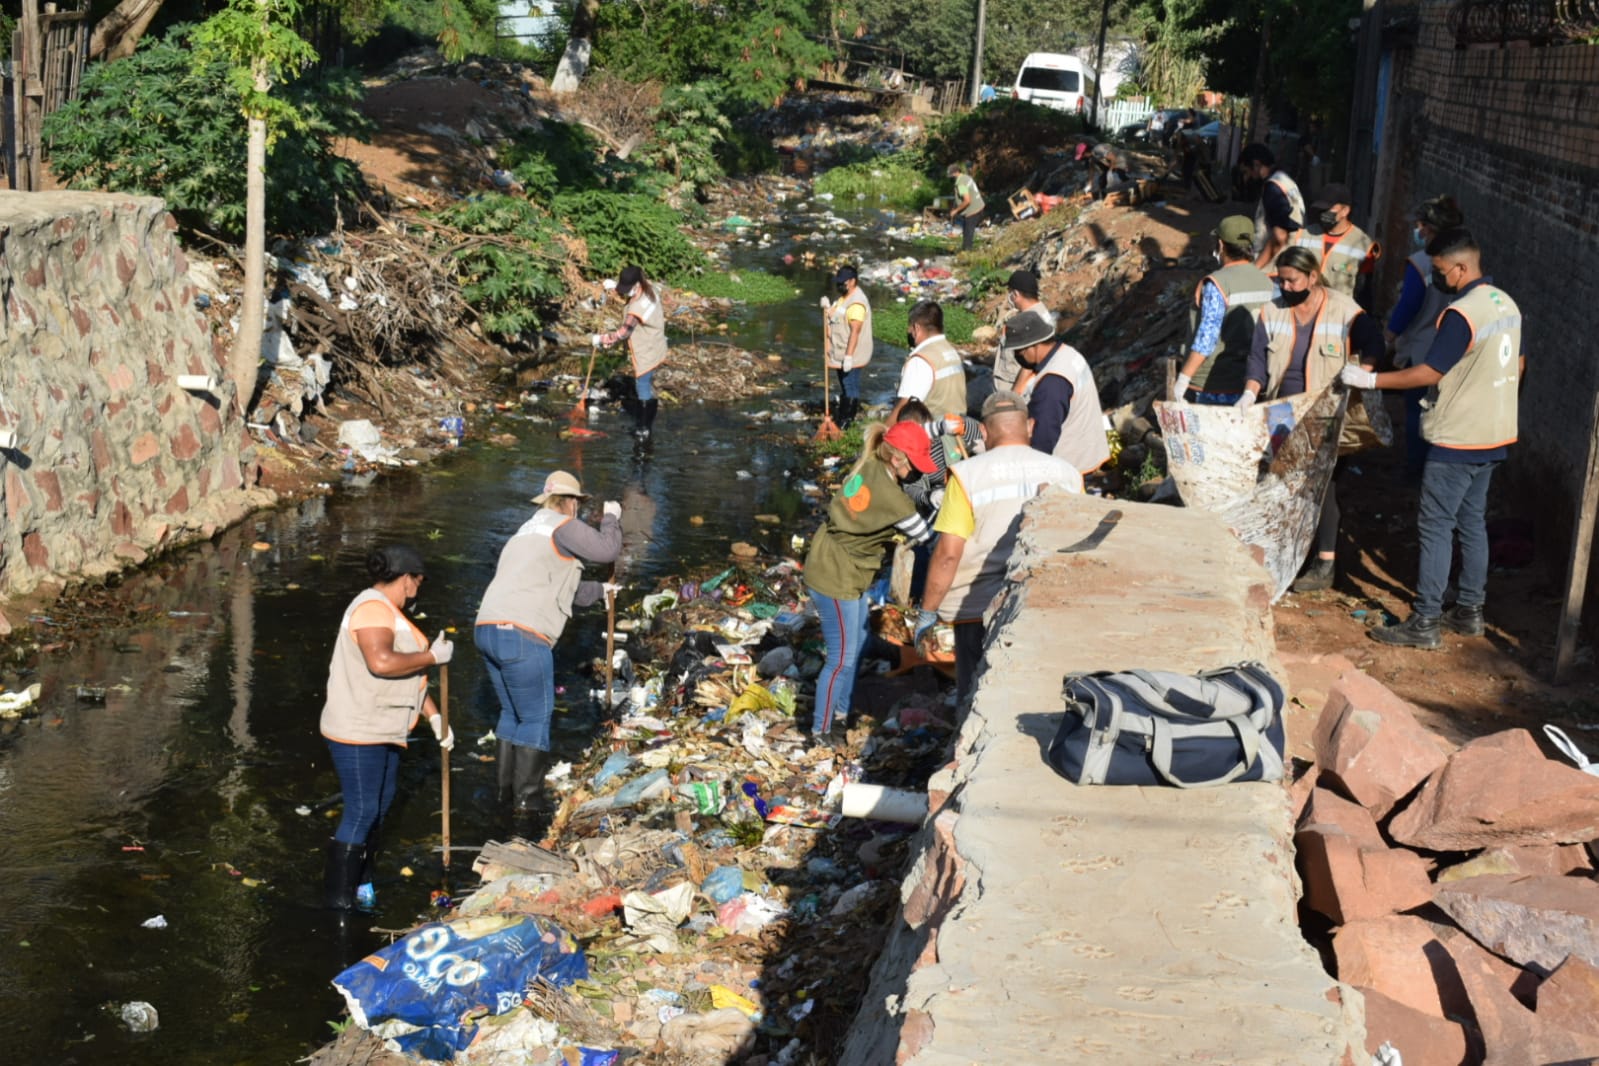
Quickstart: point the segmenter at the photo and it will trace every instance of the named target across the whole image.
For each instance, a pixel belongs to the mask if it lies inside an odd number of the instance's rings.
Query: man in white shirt
[[[925,404],[935,422],[950,414],[964,415],[966,410],[966,378],[961,353],[946,340],[943,330],[943,318],[940,305],[936,301],[924,300],[914,305],[909,313],[907,342],[910,351],[901,373],[896,402],[889,419],[890,425],[895,422],[907,401],[917,400]]]

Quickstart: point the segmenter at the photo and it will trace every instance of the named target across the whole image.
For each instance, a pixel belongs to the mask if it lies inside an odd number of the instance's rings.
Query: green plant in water
[[[847,464],[852,463],[859,455],[864,443],[864,430],[871,420],[863,417],[857,419],[844,429],[840,437],[832,441],[814,439],[808,442],[806,447],[812,462],[819,465],[825,458],[838,457]],[[837,395],[835,390],[833,397],[835,411]]]
[[[831,194],[842,206],[863,197],[870,205],[886,204],[903,210],[918,211],[931,204],[938,194],[938,187],[909,160],[889,157],[879,158],[832,168],[819,176],[814,182],[814,191],[819,194]]]
[[[791,282],[779,276],[756,270],[727,271],[712,268],[698,274],[678,274],[668,283],[675,289],[694,293],[707,298],[736,300],[753,305],[780,303],[795,299],[795,290]]]

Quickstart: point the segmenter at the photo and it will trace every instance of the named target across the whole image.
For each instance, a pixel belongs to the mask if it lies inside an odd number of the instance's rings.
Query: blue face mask
[[[1419,228],[1413,228],[1412,233],[1412,241],[1414,249],[1421,250],[1425,248],[1427,241],[1426,237]]]

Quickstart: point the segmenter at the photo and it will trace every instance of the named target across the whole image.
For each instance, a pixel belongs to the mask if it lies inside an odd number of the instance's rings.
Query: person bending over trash
[[[494,731],[498,739],[499,789],[502,804],[509,801],[522,836],[536,835],[531,819],[543,813],[545,779],[551,763],[551,723],[554,711],[554,648],[575,606],[590,606],[615,587],[581,579],[582,561],[610,563],[621,553],[621,504],[604,502],[599,530],[576,518],[580,504],[588,498],[576,476],[561,470],[548,475],[541,493],[531,501],[540,507],[507,541],[477,614],[474,635],[502,710]]]
[[[376,905],[372,879],[378,833],[395,795],[400,755],[417,720],[425,714],[439,743],[447,751],[454,747],[454,732],[445,728],[437,706],[427,692],[427,669],[450,662],[454,646],[441,631],[430,646],[422,632],[406,616],[403,608],[416,598],[424,577],[424,560],[416,550],[406,545],[391,545],[371,552],[364,565],[372,584],[353,599],[342,616],[330,663],[326,701],[320,717],[320,731],[328,745],[343,794],[343,811],[327,853],[324,884],[325,903],[329,908],[343,911]]]
[[[889,546],[900,536],[913,546],[926,542],[931,534],[927,523],[901,485],[916,475],[907,453],[885,441],[887,430],[880,422],[866,427],[862,453],[831,500],[823,524],[812,539],[804,567],[806,587],[818,610],[825,645],[826,663],[817,679],[812,724],[813,744],[830,744],[843,739],[833,731],[835,719],[848,716],[860,654],[867,640],[870,611],[867,593],[883,563]]]

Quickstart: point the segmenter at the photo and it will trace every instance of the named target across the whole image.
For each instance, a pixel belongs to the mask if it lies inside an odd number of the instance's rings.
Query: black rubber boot
[[[1378,628],[1371,631],[1372,638],[1384,644],[1435,650],[1441,646],[1440,621],[1438,616],[1425,617],[1413,613],[1405,622],[1397,625]]]
[[[506,740],[498,738],[496,751],[497,789],[499,804],[502,808],[509,808],[515,801],[515,776],[519,747]]]
[[[654,424],[658,410],[659,402],[656,398],[644,402],[643,409],[635,431],[636,438],[641,441],[647,441],[651,439]]]
[[[324,905],[330,909],[341,911],[355,910],[355,897],[366,849],[362,846],[347,844],[330,840],[326,860],[324,886]]]
[[[515,791],[515,808],[518,813],[540,810],[547,806],[545,786],[545,779],[552,762],[550,751],[529,747],[517,746],[517,761]]]
[[[1453,632],[1467,636],[1482,636],[1485,631],[1482,605],[1470,606],[1457,604],[1444,612],[1441,621],[1443,627]]]
[[[1335,560],[1316,558],[1293,583],[1292,591],[1299,593],[1324,590],[1332,586],[1335,575]]]

